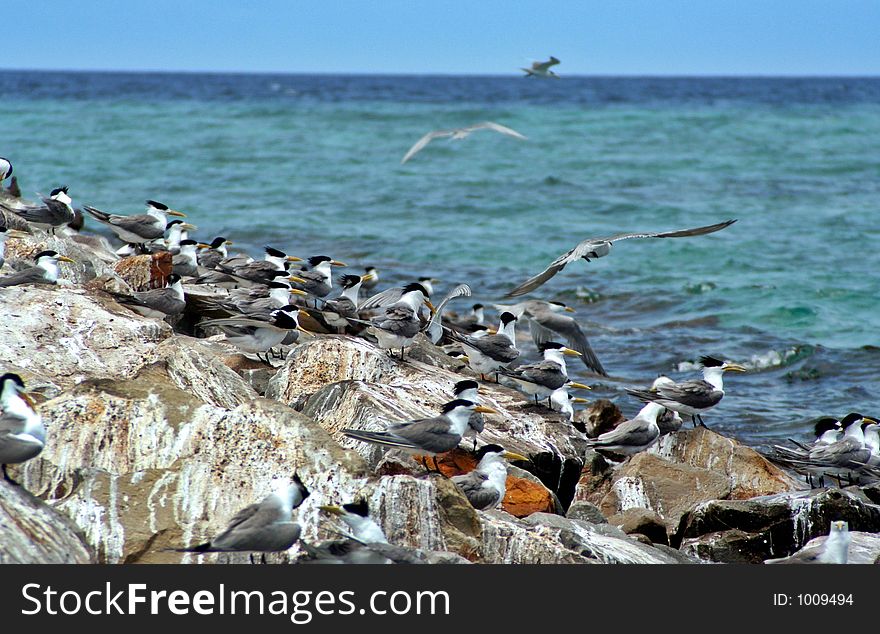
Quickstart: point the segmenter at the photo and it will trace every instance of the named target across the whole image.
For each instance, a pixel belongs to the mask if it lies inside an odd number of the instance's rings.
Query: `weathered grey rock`
[[[665,435],[648,451],[674,462],[712,471],[725,476],[730,484],[729,499],[747,499],[752,497],[808,488],[801,478],[795,477],[770,462],[756,451],[734,440],[702,427],[698,427]]]
[[[566,514],[566,517],[573,520],[585,521],[594,524],[604,524],[609,522],[596,505],[585,501],[576,501],[571,504]]]
[[[675,563],[676,559],[663,552],[624,536],[615,536],[604,534],[588,523],[570,520],[557,515],[536,513],[523,520],[519,520],[501,511],[496,510],[480,514],[483,521],[483,551],[488,563]]]
[[[730,489],[726,476],[704,469],[674,463],[644,451],[627,460],[614,470],[595,476],[585,473],[577,488],[575,500],[595,503],[605,516],[610,518],[634,509],[640,509],[653,512],[666,528],[667,534],[673,534],[678,527],[681,517],[697,503],[728,497]]]
[[[827,534],[832,520],[848,521],[851,531],[880,532],[880,507],[863,501],[853,494],[836,489],[787,493],[760,497],[749,500],[717,500],[700,504],[682,518],[680,527],[674,539],[681,539],[681,549],[707,560],[730,562],[757,562],[769,558],[785,557],[800,549],[809,539]]]
[[[655,512],[644,508],[630,508],[608,518],[608,523],[620,528],[629,535],[643,535],[652,543],[668,545],[669,542],[666,525],[663,518]]]
[[[172,335],[170,327],[161,321],[143,318],[102,296],[87,295],[83,290],[47,287],[24,286],[0,289],[0,366],[20,368],[27,382],[34,378],[65,388],[88,378],[130,378],[149,362],[158,344]]]
[[[0,480],[0,564],[73,563],[92,563],[92,555],[84,543],[78,527],[69,519],[30,494],[27,490]]]
[[[847,556],[847,564],[874,564],[880,562],[880,534],[855,531],[850,531],[850,543]],[[822,547],[828,536],[821,536],[810,540],[799,552],[809,552],[817,555],[822,552]],[[783,564],[787,561],[783,559],[772,562]]]

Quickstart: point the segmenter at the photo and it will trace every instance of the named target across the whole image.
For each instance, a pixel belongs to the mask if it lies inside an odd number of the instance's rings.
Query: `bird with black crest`
[[[23,463],[39,455],[45,446],[46,432],[41,417],[37,412],[33,402],[25,391],[25,383],[19,375],[14,373],[7,373],[0,376],[0,467],[5,480],[13,484],[18,484],[7,474],[7,465]]]

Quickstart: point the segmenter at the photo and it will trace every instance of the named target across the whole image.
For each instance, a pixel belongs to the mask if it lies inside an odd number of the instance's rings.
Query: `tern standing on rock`
[[[167,216],[187,217],[183,213],[169,208],[165,204],[152,200],[146,200],[146,213],[126,216],[108,213],[89,206],[84,206],[83,209],[100,222],[108,226],[124,243],[142,246],[146,243],[164,238],[168,222]]]
[[[28,205],[16,208],[11,208],[1,204],[0,206],[8,211],[16,214],[31,224],[54,234],[55,228],[65,226],[75,220],[75,214],[72,205],[72,200],[68,194],[68,186],[63,186],[52,190],[49,197],[42,199],[43,205]]]
[[[37,253],[34,258],[36,265],[0,278],[0,288],[28,284],[56,284],[59,276],[58,262],[75,263],[72,259],[50,250]]]
[[[380,348],[391,351],[392,356],[395,349],[399,349],[403,360],[404,349],[412,344],[415,337],[421,330],[421,324],[418,314],[423,305],[427,305],[433,311],[433,307],[428,299],[428,294],[423,285],[416,283],[412,283],[403,288],[403,293],[399,301],[392,305],[386,307],[382,313],[367,323],[370,327],[369,331],[376,337]]]
[[[511,370],[503,369],[498,372],[513,383],[516,388],[527,395],[534,397],[536,406],[542,398],[548,398],[548,406],[553,406],[549,399],[551,394],[568,382],[567,368],[564,355],[579,356],[580,353],[557,342],[548,342],[538,347],[544,357],[543,361],[537,363],[521,365]]]
[[[13,484],[18,484],[9,477],[6,468],[8,464],[19,464],[38,456],[45,446],[45,430],[40,416],[36,411],[32,401],[24,391],[25,385],[21,377],[13,372],[0,376],[0,465],[4,479]]]
[[[658,440],[661,434],[657,421],[658,417],[664,409],[661,405],[652,402],[645,405],[633,419],[624,422],[613,429],[587,442],[591,448],[628,456],[647,450]]]
[[[515,315],[509,312],[505,312],[500,315],[500,324],[497,334],[477,337],[464,335],[452,330],[448,331],[451,339],[459,343],[467,356],[469,367],[484,379],[486,374],[496,374],[497,382],[497,373],[519,357],[520,353],[515,344],[515,326],[517,319]]]
[[[260,502],[247,506],[236,514],[225,529],[209,541],[194,547],[175,549],[179,552],[232,552],[239,551],[274,552],[288,550],[300,536],[301,527],[291,519],[291,513],[311,494],[295,473],[293,479],[276,481],[272,492]]]
[[[706,427],[701,415],[719,403],[724,396],[723,381],[723,373],[727,371],[746,372],[746,368],[738,364],[723,362],[713,357],[705,356],[700,358],[703,366],[703,379],[686,381],[678,383],[663,383],[648,390],[626,389],[627,393],[643,401],[655,402],[670,410],[691,416],[695,426],[698,420],[701,426]]]
[[[477,454],[478,464],[476,468],[467,474],[451,477],[452,481],[463,493],[474,508],[478,510],[484,510],[494,508],[502,501],[506,492],[507,466],[504,460],[528,461],[528,457],[508,451],[498,445],[492,444],[481,447]]]

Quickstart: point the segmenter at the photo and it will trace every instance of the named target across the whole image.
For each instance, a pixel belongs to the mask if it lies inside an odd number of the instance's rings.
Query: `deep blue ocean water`
[[[594,395],[614,398],[629,415],[640,406],[621,392],[625,384],[648,383],[661,372],[678,379],[697,375],[693,363],[702,353],[725,357],[754,368],[750,374],[728,376],[724,401],[705,418],[709,426],[758,446],[787,437],[807,437],[805,421],[822,414],[841,416],[854,409],[880,416],[880,285],[877,246],[880,228],[880,78],[576,78],[547,81],[509,77],[146,74],[14,72],[0,72],[0,155],[12,158],[26,197],[66,183],[75,202],[119,213],[141,213],[145,198],[157,199],[186,212],[203,240],[222,234],[256,255],[266,243],[298,255],[328,254],[357,268],[375,264],[388,284],[428,274],[442,279],[438,293],[461,281],[471,284],[476,296],[452,307],[492,302],[580,240],[626,231],[671,230],[738,218],[736,225],[711,236],[678,240],[634,240],[618,243],[609,258],[570,266],[532,296],[573,304],[595,350],[614,379],[595,384]],[[525,142],[482,130],[462,141],[436,140],[404,166],[399,159],[420,136],[431,129],[463,126],[486,120],[500,122],[528,136]]]

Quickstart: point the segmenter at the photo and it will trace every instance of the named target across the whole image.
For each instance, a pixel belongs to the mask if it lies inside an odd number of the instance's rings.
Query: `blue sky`
[[[565,0],[544,2],[508,0],[331,0],[319,1],[135,0],[21,0],[4,4],[1,69],[58,69],[495,74],[516,73],[517,67],[552,54],[561,59],[560,74],[628,75],[880,75],[880,0]]]

